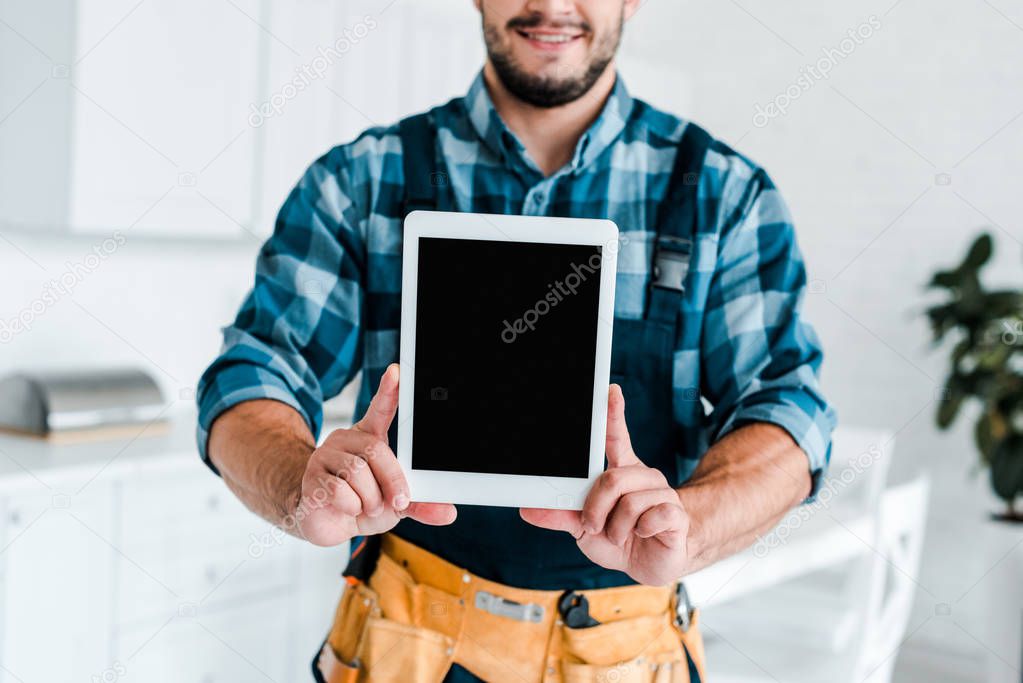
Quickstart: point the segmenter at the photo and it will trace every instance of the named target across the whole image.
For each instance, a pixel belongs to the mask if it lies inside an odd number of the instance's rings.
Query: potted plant
[[[1023,290],[985,288],[979,275],[993,254],[993,242],[990,234],[983,234],[974,241],[962,262],[954,269],[936,272],[928,286],[945,292],[944,301],[927,309],[936,345],[947,339],[954,340],[948,375],[935,420],[942,430],[953,424],[965,403],[973,403],[980,409],[972,430],[981,465],[988,470],[991,488],[1005,507],[991,515],[988,538],[990,572],[981,580],[989,597],[990,630],[985,644],[989,651],[989,681],[1020,681],[1023,599],[1023,511],[1018,503],[1023,493]]]

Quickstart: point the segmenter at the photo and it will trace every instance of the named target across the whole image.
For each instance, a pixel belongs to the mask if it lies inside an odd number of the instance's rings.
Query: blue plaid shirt
[[[369,129],[354,141],[331,149],[307,170],[280,210],[273,233],[259,253],[254,286],[232,325],[225,328],[223,351],[202,376],[197,394],[199,409],[198,445],[205,462],[209,427],[220,413],[241,401],[272,398],[294,407],[318,436],[322,423],[322,401],[336,395],[363,369],[356,414],[364,412],[384,368],[398,358],[397,317],[390,311],[401,284],[403,169],[397,126]],[[684,331],[674,351],[675,418],[686,437],[678,449],[690,475],[707,445],[741,424],[767,421],[787,430],[807,455],[816,491],[828,461],[835,416],[819,390],[817,374],[823,356],[816,335],[800,314],[806,278],[791,219],[782,197],[759,167],[716,140],[709,151],[697,186],[700,210],[681,322]],[[480,74],[466,94],[434,110],[441,152],[447,168],[446,184],[458,211],[524,215],[610,218],[621,230],[615,305],[616,317],[641,318],[650,274],[657,208],[664,197],[684,122],[631,97],[619,78],[599,117],[578,141],[570,163],[546,178],[496,112]],[[708,415],[692,396],[694,386],[712,407]]]

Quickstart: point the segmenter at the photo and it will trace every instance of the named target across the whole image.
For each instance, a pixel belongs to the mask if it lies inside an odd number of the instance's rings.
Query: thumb
[[[446,504],[419,502],[412,502],[403,514],[406,516],[426,525],[440,526],[450,524],[455,520],[457,515],[457,511],[454,505]]]
[[[581,512],[577,510],[563,510],[532,508],[520,508],[520,517],[528,523],[538,527],[551,530],[567,532],[577,539],[583,534],[583,526],[581,520]]]
[[[640,462],[633,449],[624,414],[625,402],[621,387],[616,384],[611,384],[609,388],[607,424],[606,429],[606,444],[605,448],[609,468],[621,467],[636,464]]]
[[[398,404],[399,368],[398,364],[391,364],[386,369],[381,378],[379,387],[368,408],[366,413],[360,421],[354,425],[355,429],[386,439],[388,431],[396,413]]]

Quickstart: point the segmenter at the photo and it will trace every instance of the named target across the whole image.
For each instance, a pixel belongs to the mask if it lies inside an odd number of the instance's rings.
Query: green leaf
[[[951,271],[940,271],[934,274],[928,285],[931,288],[942,288],[951,289],[959,286],[963,276],[958,270]]]
[[[990,411],[985,411],[975,424],[974,433],[974,438],[982,460],[985,465],[990,465],[995,449],[999,443],[999,438],[994,434],[997,431],[996,424],[997,417]]]
[[[955,419],[966,395],[959,390],[951,379],[945,388],[945,395],[939,403],[936,420],[939,428],[944,429],[948,428]]]
[[[994,452],[991,463],[990,475],[992,487],[997,495],[1002,499],[1011,504],[1017,496],[1023,492],[1023,435],[1015,434],[1001,442]]]
[[[974,242],[971,246],[967,255],[960,267],[964,270],[977,270],[989,260],[993,251],[993,242],[989,233],[982,233]]]
[[[1007,365],[1012,349],[1008,345],[1000,344],[983,351],[977,358],[977,366],[987,371],[1002,372],[1007,371]]]
[[[968,339],[961,339],[953,348],[951,356],[951,361],[953,370],[959,370],[961,363],[974,348]]]

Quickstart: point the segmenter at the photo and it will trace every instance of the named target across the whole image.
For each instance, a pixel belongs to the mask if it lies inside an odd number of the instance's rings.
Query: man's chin
[[[538,69],[531,73],[523,71],[523,75],[527,76],[533,83],[542,83],[547,87],[556,90],[561,90],[582,80],[583,74],[576,73],[577,69],[573,68],[571,71],[567,69]]]
[[[559,58],[545,60],[516,60],[515,69],[520,79],[527,79],[534,83],[543,83],[556,89],[560,89],[583,80],[586,74],[586,70],[578,66],[585,61]]]
[[[514,60],[520,70],[534,78],[549,79],[555,79],[578,78],[582,76],[585,69],[579,66],[588,63],[588,54],[581,50],[578,54],[514,54]]]
[[[490,50],[489,57],[497,76],[511,94],[523,101],[536,107],[549,108],[562,106],[578,99],[591,89],[610,63],[612,58],[590,62],[586,54],[575,60],[563,55],[553,60],[538,60],[534,54],[524,59],[519,58],[520,50],[513,50],[508,53]]]

